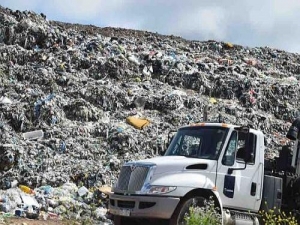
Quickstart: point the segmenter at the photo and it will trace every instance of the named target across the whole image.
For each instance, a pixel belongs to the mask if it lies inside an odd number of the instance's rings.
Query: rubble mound
[[[267,47],[252,48],[216,41],[188,41],[179,37],[162,35],[145,31],[128,30],[119,28],[100,28],[93,26],[65,23],[47,20],[46,16],[29,11],[14,11],[0,6],[0,179],[0,189],[9,189],[13,180],[33,188],[47,185],[58,187],[71,181],[80,186],[90,187],[113,186],[121,166],[126,161],[147,158],[156,155],[165,148],[168,132],[184,125],[203,121],[203,112],[205,107],[209,108],[209,120],[249,126],[263,131],[266,135],[267,148],[265,154],[268,159],[276,156],[283,145],[290,144],[285,135],[292,120],[298,116],[300,60],[299,55]],[[129,117],[139,118],[144,125],[132,126],[128,121]]]

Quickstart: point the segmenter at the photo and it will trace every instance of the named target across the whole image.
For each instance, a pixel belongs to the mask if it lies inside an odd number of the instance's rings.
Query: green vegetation
[[[209,201],[205,201],[205,206],[201,207],[193,207],[195,206],[190,207],[189,211],[190,212],[186,214],[184,220],[185,218],[186,225],[221,225],[221,216],[218,210],[215,206],[214,202],[211,198]]]
[[[216,209],[213,201],[208,201],[210,202],[206,202],[205,206],[201,207],[196,207],[194,206],[190,207],[189,211],[190,212],[185,215],[185,219],[186,225],[220,225],[221,223],[221,215],[219,214],[217,209]],[[260,219],[263,225],[297,225],[298,223],[296,219],[292,214],[290,211],[290,213],[286,213],[282,211],[275,208],[273,209],[263,210],[259,212]]]
[[[292,214],[291,211],[289,214],[285,214],[287,213],[281,211],[280,208],[278,211],[275,207],[274,209],[272,209],[265,211],[264,210],[260,211],[261,219],[264,225],[297,225],[298,223],[296,219]]]

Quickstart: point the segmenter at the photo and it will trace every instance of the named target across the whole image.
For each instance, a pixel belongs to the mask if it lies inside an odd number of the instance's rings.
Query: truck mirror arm
[[[228,168],[228,172],[226,173],[231,174],[232,174],[234,170],[245,170],[247,165],[246,161],[245,164],[243,168]]]

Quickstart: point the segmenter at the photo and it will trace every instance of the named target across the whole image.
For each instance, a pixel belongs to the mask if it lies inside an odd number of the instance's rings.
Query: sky
[[[29,10],[38,13],[44,13],[49,20],[54,20],[73,23],[90,24],[101,27],[118,27],[149,31],[167,35],[173,35],[180,36],[186,39],[202,41],[212,40],[228,42],[245,46],[254,47],[269,47],[296,53],[300,53],[300,0],[0,0],[0,5],[15,10]]]

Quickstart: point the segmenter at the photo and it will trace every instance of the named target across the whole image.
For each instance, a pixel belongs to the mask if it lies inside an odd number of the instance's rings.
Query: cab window
[[[238,146],[237,153],[236,157],[237,161],[242,161],[245,159],[246,149],[246,145],[248,145],[248,148],[250,152],[250,159],[248,163],[252,164],[256,163],[255,162],[256,144],[257,138],[255,134],[251,133],[247,134],[240,132],[239,131],[238,138]],[[247,137],[249,138],[247,141]]]
[[[233,131],[230,138],[226,148],[225,153],[222,159],[222,164],[227,166],[231,166],[233,165],[235,161],[235,157],[237,148],[237,132],[235,131]]]
[[[233,131],[230,138],[226,148],[225,151],[224,155],[222,159],[222,164],[228,166],[232,166],[236,160],[238,162],[243,162],[245,158],[246,154],[246,146],[248,143],[248,148],[250,152],[251,157],[248,163],[253,164],[255,163],[256,143],[256,135],[252,133],[247,134],[242,132]],[[249,138],[249,140],[247,140],[247,135]]]

